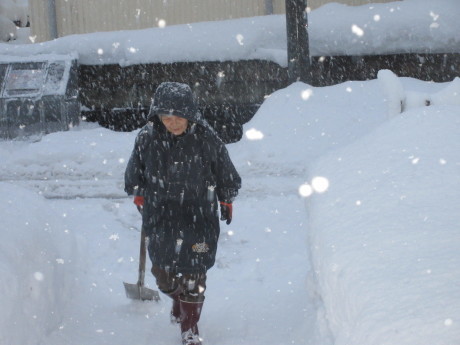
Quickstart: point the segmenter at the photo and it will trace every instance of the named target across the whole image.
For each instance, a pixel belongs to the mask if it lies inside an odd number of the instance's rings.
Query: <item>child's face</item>
[[[183,134],[187,128],[188,124],[188,120],[184,118],[174,115],[161,115],[161,120],[164,125],[169,132],[177,136]]]

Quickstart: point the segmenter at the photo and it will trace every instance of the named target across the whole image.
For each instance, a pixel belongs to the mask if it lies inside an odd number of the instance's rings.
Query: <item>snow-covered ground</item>
[[[270,96],[250,123],[245,126],[246,135],[239,143],[228,145],[231,155],[243,178],[243,189],[235,204],[234,220],[230,226],[223,224],[216,266],[209,271],[208,295],[200,324],[206,344],[283,344],[340,345],[385,344],[418,345],[423,344],[456,345],[460,337],[460,217],[458,212],[460,180],[460,130],[459,79],[449,84],[428,83],[410,79],[400,79],[406,92],[414,97],[445,100],[429,107],[410,108],[402,114],[389,117],[385,83],[390,79],[383,74],[381,80],[353,82],[322,88],[297,83]],[[132,201],[123,194],[123,173],[136,133],[118,133],[90,124],[84,124],[67,132],[49,134],[34,142],[0,142],[2,165],[0,176],[2,230],[0,234],[1,289],[0,344],[173,344],[179,342],[179,330],[168,324],[169,300],[165,297],[159,302],[134,302],[126,299],[122,282],[136,282],[140,219]],[[153,278],[148,274],[147,283],[154,287]]]
[[[456,209],[460,202],[460,79],[440,85],[396,76],[381,70],[378,80],[351,82],[319,89],[299,82],[269,96],[250,123],[246,124],[244,139],[227,147],[243,179],[243,187],[235,205],[234,219],[230,227],[223,224],[216,266],[209,271],[207,298],[200,325],[205,344],[408,345],[458,345],[460,338],[460,216]],[[34,140],[0,142],[0,216],[2,223],[0,234],[0,344],[49,345],[73,345],[178,344],[180,331],[168,323],[170,303],[165,297],[158,303],[129,301],[124,295],[123,281],[136,282],[140,218],[130,199],[123,192],[123,172],[137,133],[115,133],[93,124],[84,123],[70,131],[50,134]],[[142,31],[74,36],[38,45],[0,45],[0,54],[67,53],[75,50],[84,61],[133,63],[156,58],[149,35],[156,34],[160,45],[175,37],[168,50],[157,49],[168,62],[177,58],[178,47],[194,58],[237,59],[258,56],[285,62],[285,43],[272,38],[283,39],[281,18],[266,17],[263,45],[253,46],[259,38],[259,18],[240,20],[233,32],[234,45],[225,37],[227,23],[200,24]],[[407,25],[393,41],[399,41],[399,51],[455,51],[458,47],[459,3],[455,0],[407,0],[399,2],[361,7],[352,12],[355,19],[368,12],[368,24],[349,19],[348,7],[332,4],[312,12],[310,19],[313,29],[315,13],[337,12],[337,27],[344,25],[345,35],[323,31],[337,51],[354,53],[358,37],[377,53],[393,47],[386,37],[394,26]],[[180,46],[192,37],[201,37],[208,44],[205,53],[201,44]],[[146,283],[155,287],[150,274]],[[402,99],[404,112],[399,114]]]
[[[34,44],[0,44],[0,54],[13,55],[49,54],[53,53],[60,54],[77,53],[80,57],[79,62],[85,64],[119,64],[123,66],[140,63],[187,61],[233,61],[245,59],[263,59],[273,61],[283,66],[287,64],[285,15],[273,15],[214,22],[207,22],[131,31],[103,32],[90,34],[66,36],[52,41]],[[458,0],[405,0],[386,3],[377,3],[361,6],[351,6],[335,3],[330,3],[312,11],[308,14],[310,51],[313,56],[319,56],[409,53],[460,53],[460,20],[460,5]],[[25,35],[20,35],[22,43]]]

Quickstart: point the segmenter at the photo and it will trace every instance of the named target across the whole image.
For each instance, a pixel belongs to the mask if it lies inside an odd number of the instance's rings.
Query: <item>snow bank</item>
[[[385,101],[382,97],[379,83],[375,80],[366,82],[352,81],[333,86],[327,88],[315,87],[302,83],[295,83],[284,89],[275,92],[266,99],[253,120],[244,126],[245,133],[239,145],[243,146],[247,156],[251,156],[253,162],[266,162],[288,166],[292,169],[299,167],[305,168],[311,160],[328,151],[347,144],[357,139],[368,131],[386,120]],[[363,98],[367,98],[368,102],[362,102]]]
[[[57,328],[63,315],[62,307],[73,294],[76,274],[74,267],[74,261],[78,256],[73,234],[63,226],[61,219],[64,215],[54,213],[43,197],[34,192],[11,183],[0,182],[0,193],[2,197],[2,230],[0,234],[0,274],[2,278],[0,286],[0,304],[2,308],[0,315],[0,344],[16,344],[33,345],[38,344],[44,335]]]
[[[124,168],[135,138],[135,133],[116,133],[96,125],[84,124],[67,132],[52,133],[35,142],[9,141],[0,142],[0,156],[2,160],[2,170],[0,181],[2,231],[0,233],[0,270],[2,278],[0,298],[0,344],[17,344],[32,345],[41,344],[50,335],[74,322],[81,325],[84,321],[70,317],[68,307],[73,299],[78,298],[82,292],[81,283],[88,285],[86,274],[88,267],[95,264],[95,260],[90,263],[86,262],[88,257],[85,231],[95,231],[95,220],[101,216],[99,200],[93,206],[77,217],[77,223],[68,222],[69,213],[76,213],[74,209],[60,206],[56,201],[82,198],[103,198],[126,197],[122,187]],[[90,219],[82,224],[85,215]],[[104,247],[99,245],[97,250],[102,251]],[[110,227],[113,223],[103,220]],[[97,280],[91,276],[91,283]]]
[[[408,111],[394,118],[365,137],[318,160],[311,169],[311,177],[320,176],[329,180],[329,189],[323,194],[316,194],[309,201],[312,258],[319,292],[324,304],[324,312],[336,345],[389,344],[417,345],[424,344],[453,345],[460,339],[460,258],[458,254],[460,246],[459,226],[460,216],[458,211],[460,180],[458,152],[460,152],[460,122],[458,106],[432,106]]]
[[[216,22],[206,22],[140,30],[108,32],[68,36],[44,43],[28,45],[0,45],[0,54],[23,55],[53,53],[64,54],[74,51],[80,56],[80,63],[87,64],[115,64],[126,65],[157,62],[164,63],[170,63],[180,61],[228,61],[263,58],[267,57],[281,64],[287,59],[285,37],[285,23],[283,18],[279,16],[266,16],[262,17],[248,18]]]
[[[406,0],[380,4],[376,3],[360,6],[350,6],[334,3],[327,4],[312,12],[309,17],[310,29],[309,35],[312,54],[317,56],[326,55],[362,55],[371,54],[416,53],[458,53],[460,40],[458,33],[460,29],[458,18],[460,14],[460,7],[457,0]]]
[[[460,126],[458,81],[436,84],[398,77],[382,71],[381,80],[347,83],[325,88],[315,88],[299,82],[271,95],[264,103],[256,115],[245,127],[245,135],[234,151],[239,161],[247,161],[247,168],[241,168],[245,183],[252,185],[251,197],[260,193],[285,194],[287,185],[304,196],[310,196],[307,201],[309,241],[314,269],[311,288],[312,296],[318,298],[318,329],[322,330],[321,343],[338,345],[389,344],[420,345],[422,340],[429,344],[452,345],[460,338],[460,294],[458,290],[460,279],[460,240],[458,226],[460,218],[456,210],[459,200],[457,192],[460,186],[458,151],[460,144],[458,136]],[[388,94],[413,101],[404,113],[387,114],[392,102]],[[425,99],[433,101],[430,107],[425,106]],[[284,190],[277,189],[285,178]],[[308,174],[308,182],[300,182]]]
[[[131,31],[107,32],[69,36],[38,44],[26,45],[0,44],[0,53],[12,55],[31,55],[52,53],[65,54],[74,51],[80,56],[80,62],[84,64],[119,64],[123,66],[141,63],[169,63],[181,61],[232,61],[252,59],[264,59],[275,62],[282,66],[287,66],[285,15],[273,15],[215,22],[207,22]],[[349,6],[332,3],[312,11],[309,15],[309,27],[310,51],[313,56],[330,55],[363,55],[401,53],[439,53],[460,52],[460,35],[459,7],[457,0],[406,0],[388,3],[359,6]]]
[[[5,42],[16,39],[17,35],[17,29],[15,24],[8,18],[0,14],[0,41],[4,41]]]
[[[15,24],[16,23],[23,27],[27,24],[28,20],[27,11],[27,5],[23,3],[18,3],[12,0],[0,0],[0,42],[4,41],[5,42],[12,40],[16,40],[18,36],[18,32],[17,28]],[[21,41],[22,44],[25,41]]]
[[[27,10],[27,5],[21,2],[17,2],[13,0],[0,0],[0,15],[4,16],[13,22],[18,22],[22,27],[26,25],[28,21]]]
[[[32,145],[27,142],[13,142],[0,145],[0,154],[3,163],[2,172],[2,179],[11,180],[28,188],[33,188],[47,198],[74,198],[82,196],[95,198],[100,197],[110,198],[126,196],[122,185],[124,169],[131,151],[134,133],[117,133],[101,127],[95,124],[82,123],[82,125],[66,133],[56,133],[48,134]],[[114,147],[114,142],[120,143]],[[122,141],[126,145],[121,145]]]
[[[460,105],[460,78],[456,78],[445,87],[433,93],[429,93],[425,91],[405,90],[402,82],[402,78],[400,78],[390,70],[380,70],[378,73],[378,80],[381,86],[388,111],[388,117],[390,118],[408,110],[421,107],[433,105]]]

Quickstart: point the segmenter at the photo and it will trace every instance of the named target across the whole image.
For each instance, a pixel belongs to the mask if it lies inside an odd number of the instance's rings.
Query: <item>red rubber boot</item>
[[[182,345],[202,345],[199,335],[198,327],[197,325],[200,318],[201,312],[203,306],[203,302],[188,302],[180,299],[181,324]]]

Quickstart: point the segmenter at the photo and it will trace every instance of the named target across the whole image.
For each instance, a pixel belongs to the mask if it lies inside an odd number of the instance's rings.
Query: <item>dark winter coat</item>
[[[145,199],[143,214],[143,228],[149,238],[149,254],[153,264],[170,271],[185,273],[190,272],[204,272],[214,265],[219,235],[218,200],[232,202],[236,196],[241,185],[241,180],[229,157],[225,146],[212,129],[200,116],[198,112],[184,113],[179,115],[189,120],[189,126],[185,134],[177,137],[168,132],[157,115],[159,109],[153,109],[151,120],[139,133],[136,139],[134,148],[125,172],[125,191],[131,195],[142,195]]]

